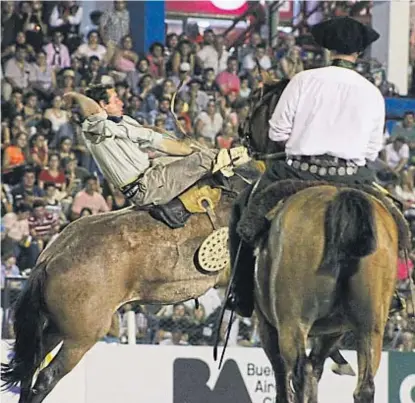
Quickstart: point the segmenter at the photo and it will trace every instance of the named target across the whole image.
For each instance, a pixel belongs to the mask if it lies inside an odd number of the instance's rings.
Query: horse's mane
[[[263,87],[256,90],[252,93],[249,100],[251,113],[247,127],[243,128],[242,130],[249,133],[250,141],[250,145],[253,151],[266,154],[270,154],[282,151],[285,149],[279,144],[273,141],[268,138],[269,125],[268,123],[283,92],[290,80],[282,80],[280,81],[265,81]]]

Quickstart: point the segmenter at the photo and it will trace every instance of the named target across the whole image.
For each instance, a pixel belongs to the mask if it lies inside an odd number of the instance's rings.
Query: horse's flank
[[[173,231],[162,223],[154,220],[147,212],[139,212],[129,208],[120,211],[82,218],[69,225],[52,244],[42,254],[39,259],[39,264],[43,263],[48,276],[46,297],[49,310],[53,310],[60,305],[55,302],[68,300],[78,306],[70,306],[75,312],[94,312],[91,303],[99,310],[106,306],[114,310],[125,301],[136,300],[145,303],[156,303],[167,304],[200,296],[209,288],[215,285],[218,276],[202,274],[194,267],[193,256],[199,245],[212,231],[212,225],[205,214],[193,215],[185,227]],[[227,205],[218,207],[217,216],[224,226],[227,222],[229,209]],[[63,312],[50,312],[57,315]]]

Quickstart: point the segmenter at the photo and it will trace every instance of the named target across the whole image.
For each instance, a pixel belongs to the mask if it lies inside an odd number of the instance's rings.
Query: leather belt
[[[143,175],[138,176],[133,182],[120,188],[120,190],[127,199],[130,199],[135,196],[138,191],[140,187],[140,183],[139,182]]]
[[[292,156],[286,159],[286,164],[294,168],[305,172],[305,171],[322,176],[338,176],[353,175],[357,174],[359,167],[357,164],[352,161],[330,156],[321,155],[323,156]]]

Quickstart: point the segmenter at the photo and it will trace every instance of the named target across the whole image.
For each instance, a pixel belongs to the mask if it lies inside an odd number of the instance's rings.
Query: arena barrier
[[[212,401],[219,403],[274,403],[274,380],[271,367],[262,349],[236,347],[228,348],[222,369],[218,371],[218,364],[213,361],[211,347],[125,345],[98,343],[69,375],[61,381],[44,403],[112,403],[116,402],[129,403],[201,403]],[[415,353],[384,352],[376,379],[376,403],[415,403]],[[350,403],[356,383],[356,377],[339,377],[331,372],[332,360],[327,360],[324,374],[319,389],[319,403]],[[10,392],[4,393],[0,397],[3,403],[14,403],[18,401],[18,387]],[[352,351],[343,351],[345,356],[357,373],[357,364],[356,353]],[[2,341],[2,362],[7,361],[10,355],[7,342]]]

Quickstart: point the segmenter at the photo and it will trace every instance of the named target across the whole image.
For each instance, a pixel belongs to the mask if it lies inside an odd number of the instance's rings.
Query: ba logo
[[[173,403],[228,403],[232,402],[245,403],[252,403],[240,371],[235,361],[230,359],[226,361],[212,390],[207,384],[210,378],[210,368],[205,362],[199,359],[179,358],[174,361],[173,382]]]
[[[415,354],[413,353],[389,352],[389,402],[393,403],[397,402],[402,403],[415,403]]]

